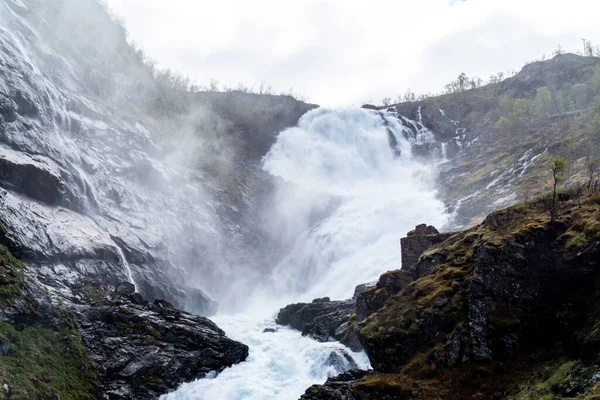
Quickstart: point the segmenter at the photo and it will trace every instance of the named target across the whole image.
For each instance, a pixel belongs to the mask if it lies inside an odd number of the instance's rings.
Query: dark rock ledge
[[[91,358],[98,366],[102,399],[151,399],[175,389],[181,384],[203,377],[210,372],[220,372],[227,367],[246,360],[249,347],[226,337],[224,332],[207,318],[193,315],[180,311],[164,300],[157,300],[152,303],[145,302],[138,293],[133,293],[132,284],[122,284],[115,293],[111,294],[100,304],[94,307],[85,307],[77,315],[83,344],[89,351]]]

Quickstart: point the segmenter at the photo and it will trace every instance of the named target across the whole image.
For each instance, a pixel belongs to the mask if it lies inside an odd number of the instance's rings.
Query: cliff
[[[95,0],[38,2],[0,0],[0,243],[11,250],[0,276],[0,364],[1,398],[68,398],[155,398],[187,381],[215,373],[246,358],[248,347],[225,337],[224,332],[207,319],[180,310],[204,316],[216,313],[219,290],[226,291],[230,263],[267,266],[261,252],[264,244],[258,224],[260,200],[274,187],[270,177],[259,169],[259,161],[274,140],[275,133],[293,124],[313,106],[286,96],[261,96],[252,94],[191,92],[184,78],[154,69],[141,53],[128,43],[125,29]],[[53,371],[45,381],[43,367]],[[67,358],[64,366],[59,366],[61,354]]]

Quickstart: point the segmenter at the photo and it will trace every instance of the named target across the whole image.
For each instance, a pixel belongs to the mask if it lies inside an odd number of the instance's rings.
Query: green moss
[[[11,398],[22,399],[49,398],[53,395],[58,395],[62,399],[83,399],[92,398],[93,385],[96,375],[93,364],[87,355],[80,342],[80,337],[77,331],[73,329],[65,329],[58,331],[37,327],[28,327],[18,332],[11,324],[0,322],[0,337],[4,338],[10,342],[10,350],[8,355],[0,358],[0,382],[5,383],[11,388]]]
[[[0,307],[7,306],[13,303],[16,298],[20,295],[24,281],[24,267],[22,263],[14,257],[8,249],[4,246],[0,245]]]
[[[586,237],[583,233],[577,232],[575,232],[570,235],[570,237],[566,243],[566,249],[571,250],[575,249],[576,248],[581,248],[587,245],[588,241]]]
[[[509,398],[511,400],[531,400],[546,399],[551,400],[562,397],[568,385],[575,375],[577,370],[580,365],[579,361],[570,360],[562,363],[551,364],[544,366],[536,375],[540,377],[522,386],[520,392],[513,397]]]

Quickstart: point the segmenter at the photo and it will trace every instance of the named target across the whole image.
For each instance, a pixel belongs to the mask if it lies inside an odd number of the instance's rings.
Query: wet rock
[[[333,367],[338,373],[347,372],[345,371],[356,369],[358,368],[355,361],[352,358],[345,350],[335,350],[337,351],[332,351],[325,362],[325,365]]]
[[[277,329],[275,328],[265,328],[263,331],[263,333],[276,333],[277,331]]]
[[[355,384],[362,378],[369,373],[365,371],[354,370],[329,378],[323,385],[313,385],[305,391],[305,393],[299,398],[302,400],[358,400],[352,389]]]
[[[116,290],[117,294],[126,296],[135,293],[135,285],[129,282],[124,282],[120,283]]]
[[[169,310],[174,309],[174,306],[170,303],[165,300],[161,299],[156,299],[153,304],[157,307],[161,309],[165,309]]]
[[[136,292],[134,293],[133,293],[128,296],[130,300],[131,301],[136,304],[140,305],[145,303],[146,301],[140,293]]]
[[[100,306],[87,308],[77,314],[83,344],[99,367],[100,380],[99,391],[109,394],[109,398],[155,398],[178,387],[182,383],[203,377],[210,371],[220,371],[234,364],[245,360],[248,354],[248,347],[240,343],[227,338],[222,330],[209,320],[203,317],[194,316],[168,307],[160,307],[165,302],[160,302],[156,305],[137,304],[119,296],[119,303],[109,302]]]
[[[354,309],[354,300],[345,300],[343,301],[321,301],[310,303],[300,303],[289,305],[281,309],[278,314],[276,319],[276,323],[282,325],[290,325],[292,328],[300,330],[303,334],[322,342],[328,341],[330,337],[341,340],[344,335],[343,329],[338,329],[349,321],[348,320]]]
[[[0,146],[0,183],[5,187],[23,194],[33,199],[42,201],[52,205],[74,205],[76,203],[77,195],[71,191],[69,186],[64,181],[61,175],[61,170],[57,164],[48,158],[38,155],[34,156],[13,150],[6,147]]]

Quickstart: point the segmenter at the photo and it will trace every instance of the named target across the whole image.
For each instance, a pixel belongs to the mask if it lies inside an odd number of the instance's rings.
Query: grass
[[[15,329],[11,324],[0,322],[0,337],[9,341],[10,345],[9,355],[0,358],[0,383],[6,383],[11,390],[11,399],[46,399],[56,395],[63,399],[92,399],[93,385],[96,375],[94,367],[81,344],[79,333],[74,329],[65,329],[58,331],[40,327],[28,327],[20,331]],[[0,400],[5,395],[2,390]]]
[[[54,396],[64,399],[91,399],[96,374],[94,366],[81,344],[79,334],[76,329],[72,314],[65,310],[58,310],[55,315],[66,322],[63,329],[57,330],[44,327],[26,327],[19,329],[6,322],[0,322],[0,338],[9,341],[9,354],[0,357],[0,385],[6,384],[10,389],[10,398],[4,390],[0,390],[0,399],[48,399]],[[21,295],[25,280],[25,266],[11,254],[6,247],[0,245],[0,309],[11,305]],[[26,298],[26,302],[33,299]]]
[[[24,283],[24,265],[12,255],[8,249],[4,246],[0,245],[0,307],[4,307],[13,303],[16,298],[20,295],[22,287]]]
[[[509,398],[509,400],[553,400],[557,398],[562,398],[565,393],[566,388],[569,383],[576,375],[580,362],[575,360],[571,360],[545,365],[535,373],[536,378],[522,386],[521,391],[514,396]]]

